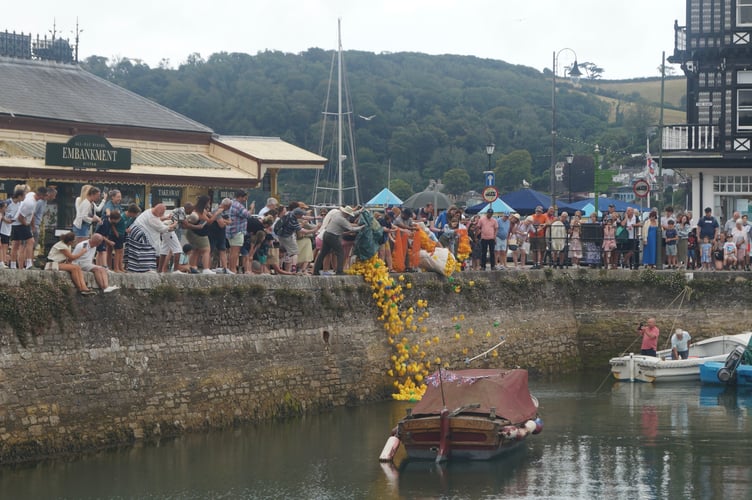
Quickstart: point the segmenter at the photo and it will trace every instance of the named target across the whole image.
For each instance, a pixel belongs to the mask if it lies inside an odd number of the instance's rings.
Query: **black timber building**
[[[736,210],[748,214],[752,200],[752,0],[686,0],[686,26],[675,23],[675,48],[668,61],[680,65],[687,79],[687,124],[665,125],[662,133],[663,167],[681,171],[692,179],[692,196],[691,205],[695,219],[702,216],[705,207],[712,207],[714,215],[726,220]]]

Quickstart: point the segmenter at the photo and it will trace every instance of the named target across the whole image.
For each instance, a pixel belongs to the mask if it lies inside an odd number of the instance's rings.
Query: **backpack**
[[[283,217],[279,217],[276,221],[273,226],[273,232],[278,236],[279,236],[284,224],[283,219]]]

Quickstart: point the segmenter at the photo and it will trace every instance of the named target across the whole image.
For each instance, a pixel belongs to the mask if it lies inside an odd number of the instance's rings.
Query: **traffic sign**
[[[499,195],[497,188],[494,186],[485,186],[482,192],[482,196],[485,202],[492,203],[498,199]]]
[[[640,198],[644,198],[648,196],[650,192],[650,185],[647,180],[643,179],[639,179],[634,182],[633,187],[633,191],[635,195]]]

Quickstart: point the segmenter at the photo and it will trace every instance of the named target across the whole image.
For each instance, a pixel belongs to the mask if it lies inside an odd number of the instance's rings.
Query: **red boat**
[[[454,371],[438,371],[427,378],[427,390],[421,401],[413,409],[408,409],[406,417],[399,421],[382,452],[379,460],[390,461],[401,443],[404,447],[410,459],[427,459],[441,462],[450,459],[488,460],[520,445],[528,435],[540,433],[543,423],[538,415],[538,403],[528,390],[528,374],[526,370],[475,369]]]

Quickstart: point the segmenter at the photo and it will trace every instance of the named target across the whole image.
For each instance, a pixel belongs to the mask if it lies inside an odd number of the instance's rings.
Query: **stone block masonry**
[[[113,294],[84,297],[75,294],[65,273],[34,271],[3,271],[0,275],[0,463],[11,463],[273,418],[280,418],[391,397],[393,380],[387,374],[391,350],[368,286],[358,277],[215,276],[193,275],[113,275],[110,281],[124,288]],[[749,301],[750,289],[746,280],[717,283],[658,276],[654,273],[626,273],[620,278],[594,272],[564,274],[536,273],[463,273],[452,281],[429,273],[406,274],[413,287],[406,291],[406,306],[420,299],[428,300],[427,338],[441,338],[431,349],[454,369],[464,367],[464,360],[505,339],[497,354],[478,360],[473,367],[520,366],[542,374],[571,372],[586,366],[599,366],[606,374],[608,357],[630,345],[638,318],[656,314],[663,332],[670,328],[667,307],[683,286],[692,285],[697,292],[682,316],[682,326],[696,337],[738,332],[751,318],[745,309],[735,307]]]

